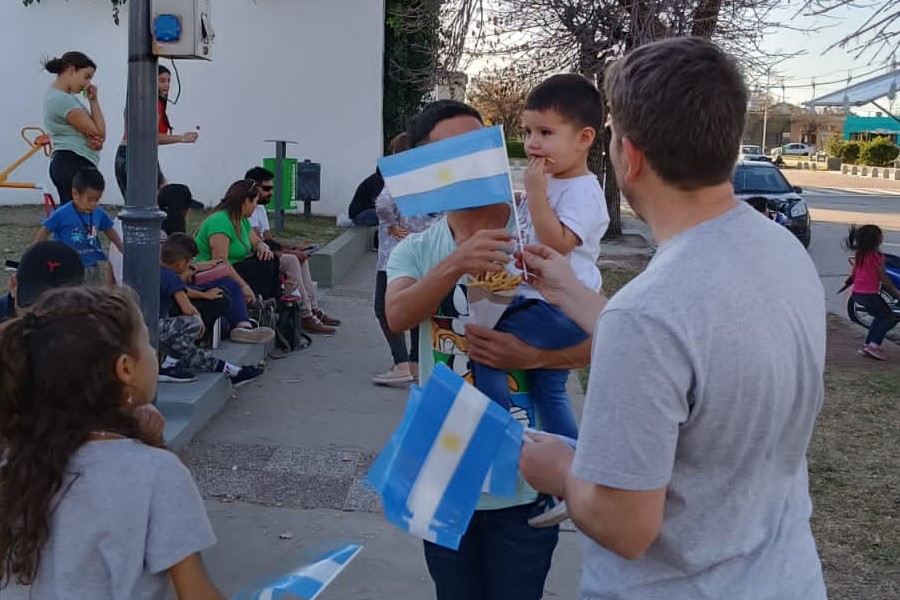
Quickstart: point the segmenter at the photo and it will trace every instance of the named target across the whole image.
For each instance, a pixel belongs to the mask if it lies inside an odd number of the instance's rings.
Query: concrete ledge
[[[352,227],[311,256],[309,263],[311,276],[323,287],[331,287],[337,284],[340,280],[372,246],[376,229],[375,227]]]
[[[169,448],[177,451],[185,447],[191,440],[225,404],[233,392],[231,384],[223,373],[199,373],[197,381],[189,383],[159,383],[157,406],[166,419],[165,438]],[[222,342],[221,346],[211,352],[217,357],[237,365],[256,364],[265,359],[268,347],[263,345],[241,344]]]

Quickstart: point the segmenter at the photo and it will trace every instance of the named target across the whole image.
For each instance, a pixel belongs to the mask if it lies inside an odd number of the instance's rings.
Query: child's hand
[[[546,167],[547,163],[545,157],[534,157],[529,160],[529,164],[524,176],[524,182],[526,194],[529,199],[539,197],[547,197],[547,182]]]
[[[138,423],[140,438],[146,444],[160,447],[164,446],[163,434],[165,425],[165,420],[157,408],[151,404],[138,406],[132,414]]]
[[[401,240],[407,237],[409,233],[409,231],[401,227],[395,225],[391,225],[388,230],[389,234],[399,240]]]
[[[214,300],[219,298],[223,296],[224,294],[223,290],[217,287],[211,288],[201,293],[201,298],[209,300]]]

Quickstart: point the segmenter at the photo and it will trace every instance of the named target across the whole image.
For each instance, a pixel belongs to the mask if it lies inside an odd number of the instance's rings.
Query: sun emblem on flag
[[[447,433],[442,436],[440,441],[441,445],[445,451],[455,453],[460,451],[462,447],[462,441],[458,435],[454,433]]]
[[[456,180],[452,169],[448,167],[445,167],[438,170],[437,176],[442,185],[447,185],[451,184]]]

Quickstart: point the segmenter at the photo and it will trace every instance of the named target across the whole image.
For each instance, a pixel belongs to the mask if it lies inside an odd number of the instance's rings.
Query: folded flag
[[[258,591],[249,594],[241,593],[234,600],[276,600],[280,598],[295,598],[299,600],[314,600],[330,584],[357,555],[362,549],[361,545],[351,544],[325,554],[313,562],[303,566],[272,583],[268,584]]]
[[[472,517],[483,487],[492,491],[499,490],[514,494],[518,461],[524,429],[509,413],[443,365],[438,364],[423,390],[413,389],[403,420],[368,474],[367,481],[380,495],[386,519],[400,528],[426,540],[456,550]],[[489,469],[494,483],[485,483]]]
[[[379,159],[378,164],[386,186],[402,215],[411,216],[511,202],[514,198],[508,158],[502,126],[481,129]]]

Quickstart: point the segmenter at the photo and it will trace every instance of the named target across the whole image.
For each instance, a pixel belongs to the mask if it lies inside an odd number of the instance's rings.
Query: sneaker
[[[339,320],[330,317],[320,308],[313,311],[314,316],[318,318],[324,325],[334,327],[339,326],[343,323]]]
[[[872,358],[882,361],[886,361],[887,359],[886,355],[883,352],[880,347],[873,344],[869,344],[862,348],[862,351],[864,354]]]
[[[408,384],[413,382],[415,378],[407,369],[402,369],[395,365],[391,370],[374,376],[372,380],[376,385],[383,385],[387,386]]]
[[[241,367],[240,371],[235,375],[230,377],[230,380],[234,388],[239,387],[255,379],[264,373],[265,369],[255,366],[247,365]]]
[[[267,343],[276,337],[273,329],[261,326],[258,326],[253,328],[237,327],[231,330],[230,337],[231,341],[236,343],[259,344]]]
[[[303,317],[301,323],[303,331],[311,334],[328,335],[332,335],[336,333],[336,329],[323,323],[314,315]]]
[[[183,368],[177,365],[166,368],[159,368],[158,382],[175,383],[188,383],[196,381],[197,377],[194,373]]]
[[[537,528],[543,528],[555,526],[565,521],[568,517],[566,504],[564,500],[550,495],[540,494],[533,510],[527,522],[529,526]]]

